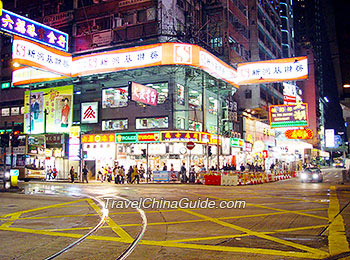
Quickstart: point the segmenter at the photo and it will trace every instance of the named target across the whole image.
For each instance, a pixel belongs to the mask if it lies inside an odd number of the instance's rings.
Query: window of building
[[[266,100],[266,93],[264,89],[260,89],[260,98],[264,100]]]
[[[164,128],[164,129],[169,127],[168,121],[168,117],[154,117],[150,118],[137,118],[136,121],[136,129],[159,129]]]
[[[109,15],[108,17],[104,17],[99,19],[96,19],[95,22],[94,28],[97,30],[106,30],[111,29],[111,18]]]
[[[216,115],[218,110],[218,100],[212,97],[209,97],[208,108],[208,112],[211,114]]]
[[[102,129],[103,131],[116,130],[127,130],[128,128],[128,119],[119,119],[117,120],[103,120],[102,123]]]
[[[1,112],[1,116],[5,117],[6,116],[10,116],[10,108],[2,108]]]
[[[162,104],[167,100],[169,93],[168,93],[169,91],[168,86],[168,82],[163,82],[161,83],[153,83],[147,84],[144,86],[150,87],[157,90],[157,102],[158,104]]]
[[[200,131],[198,132],[202,131],[203,124],[200,122],[195,121],[191,120],[189,120],[189,130],[192,131]]]
[[[155,20],[156,18],[156,9],[152,7],[153,8],[149,8],[146,10],[147,20],[150,21]]]
[[[141,10],[137,11],[137,21],[138,23],[142,23],[147,21],[147,13],[145,9],[143,10]]]
[[[252,90],[245,90],[245,98],[247,99],[251,99],[252,97]]]
[[[189,106],[193,108],[200,108],[202,104],[202,93],[199,91],[195,89],[190,89],[189,92]]]
[[[102,108],[109,108],[124,107],[128,105],[128,87],[121,87],[119,88],[111,88],[103,89],[102,92]]]

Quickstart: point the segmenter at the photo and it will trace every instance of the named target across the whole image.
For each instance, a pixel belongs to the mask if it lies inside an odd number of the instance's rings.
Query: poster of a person
[[[70,112],[69,99],[65,97],[65,98],[62,99],[63,105],[61,112],[61,127],[68,127],[69,123],[69,116]]]

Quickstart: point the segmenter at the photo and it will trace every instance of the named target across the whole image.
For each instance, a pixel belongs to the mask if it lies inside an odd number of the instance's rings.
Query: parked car
[[[300,178],[302,183],[307,182],[323,182],[323,175],[321,171],[318,167],[307,167],[309,168],[305,168],[303,172],[301,173]]]

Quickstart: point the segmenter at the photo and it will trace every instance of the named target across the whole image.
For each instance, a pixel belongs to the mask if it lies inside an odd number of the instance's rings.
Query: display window
[[[137,118],[136,121],[136,129],[146,129],[163,128],[169,128],[168,117],[153,117],[151,118]]]
[[[103,131],[116,130],[127,130],[128,128],[128,119],[121,119],[119,120],[103,120],[102,123],[102,129]]]
[[[119,88],[111,88],[103,89],[102,92],[102,108],[111,108],[124,107],[128,105],[128,87],[121,87]]]

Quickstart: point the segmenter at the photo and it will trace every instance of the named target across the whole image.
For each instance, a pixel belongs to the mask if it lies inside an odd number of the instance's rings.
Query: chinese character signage
[[[60,134],[47,134],[46,136],[45,134],[46,144],[61,144],[62,142],[62,135]]]
[[[115,134],[88,134],[86,135],[82,135],[81,142],[84,143],[114,143],[115,141]]]
[[[73,85],[44,89],[39,89],[27,91],[25,92],[24,111],[24,132],[28,134],[35,134],[44,133],[45,127],[47,133],[68,133],[72,123],[73,99]],[[46,111],[46,116],[43,115]]]
[[[253,145],[251,144],[253,143],[245,142],[244,145],[244,149],[243,150],[247,152],[252,152]]]
[[[240,80],[238,84],[257,84],[269,82],[274,82],[294,80],[300,80],[307,79],[308,75],[308,65],[307,56],[297,57],[283,59],[262,61],[245,63],[238,64],[238,72]]]
[[[313,137],[313,133],[311,129],[296,129],[290,130],[292,129],[285,131],[285,136],[289,139],[311,139]]]
[[[238,147],[243,148],[244,146],[244,140],[239,138],[230,138],[230,143],[232,147]]]
[[[156,106],[157,104],[157,90],[134,82],[129,82],[129,91],[131,98],[131,100],[149,105]]]
[[[88,103],[81,103],[81,123],[98,123],[98,102],[90,102]]]
[[[68,51],[68,34],[65,33],[35,21],[19,15],[3,9],[2,14],[0,17],[0,30],[23,37],[28,39],[63,51]]]
[[[167,132],[161,132],[161,141],[164,142],[190,142],[188,141],[196,142],[200,142],[200,133],[196,132],[180,131],[169,131]]]
[[[69,137],[69,160],[74,161],[79,161],[80,159],[80,126],[73,126],[70,128]]]
[[[204,132],[200,134],[200,142],[204,144],[208,144],[211,143],[211,135],[210,133],[206,133]]]
[[[308,126],[308,105],[305,103],[299,103],[295,105],[275,105],[269,106],[269,114],[270,126],[273,127],[303,127]]]
[[[60,51],[54,49],[31,41],[20,37],[14,36],[12,56],[13,61],[30,67],[34,67],[43,70],[59,74],[60,75],[71,76],[72,58],[70,54]]]

